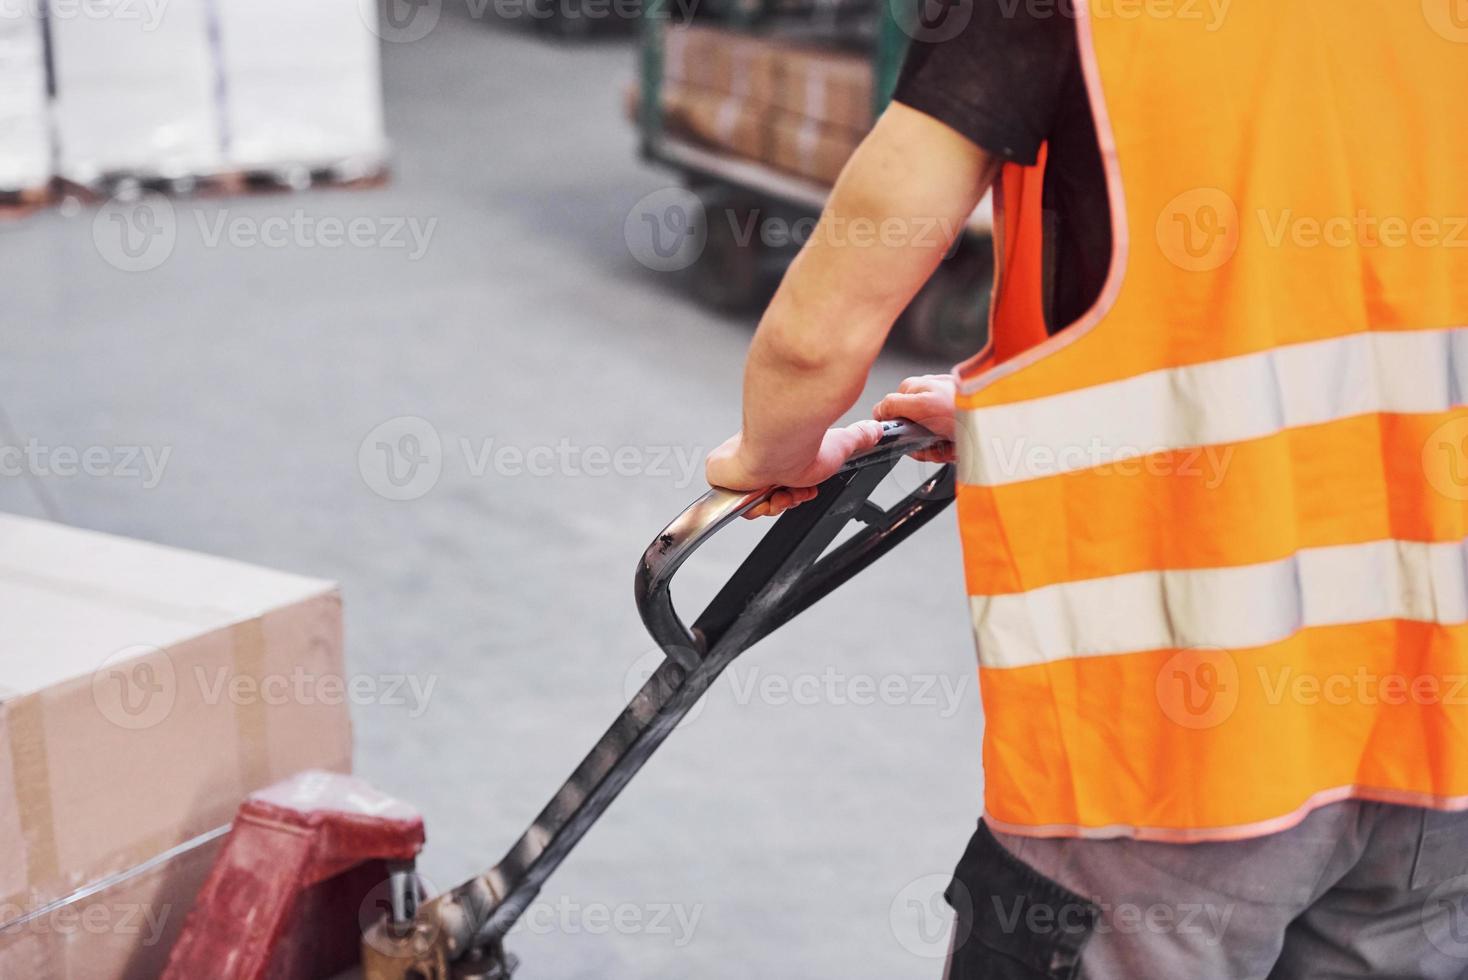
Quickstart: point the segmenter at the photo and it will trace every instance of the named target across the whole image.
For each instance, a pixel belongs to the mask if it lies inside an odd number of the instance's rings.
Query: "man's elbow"
[[[882,314],[875,304],[866,303],[849,296],[834,304],[829,296],[817,298],[816,303],[803,300],[800,287],[781,290],[767,312],[756,337],[754,355],[802,374],[841,374],[866,370],[880,349],[886,330],[863,327],[866,320],[875,321]]]

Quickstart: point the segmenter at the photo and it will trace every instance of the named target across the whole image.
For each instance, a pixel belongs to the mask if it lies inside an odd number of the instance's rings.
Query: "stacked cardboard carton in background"
[[[754,159],[765,159],[770,153],[768,115],[777,87],[777,65],[774,48],[761,38],[701,27],[672,28],[666,33],[664,53],[664,112],[670,130],[712,146]]]
[[[873,84],[870,62],[862,56],[783,39],[767,38],[714,28],[693,26],[669,28],[665,40],[663,110],[669,132],[823,183],[831,183],[872,124]]]
[[[51,157],[47,102],[47,83],[42,22],[37,8],[26,0],[0,0],[0,193],[25,195],[43,189],[51,177]]]
[[[788,44],[780,48],[780,77],[772,120],[772,162],[779,168],[828,184],[834,182],[844,164],[873,123],[873,75],[869,59],[856,55]]]
[[[158,975],[235,809],[246,794],[306,768],[350,770],[351,733],[346,702],[339,597],[329,583],[47,523],[0,515],[0,734],[0,976],[34,980],[151,979]]]

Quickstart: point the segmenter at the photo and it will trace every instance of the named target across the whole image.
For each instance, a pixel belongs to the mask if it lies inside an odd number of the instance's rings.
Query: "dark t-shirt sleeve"
[[[922,30],[934,39],[912,41],[895,93],[895,99],[940,121],[989,152],[1024,165],[1034,164],[1040,146],[1052,132],[1075,51],[1075,22],[1054,7],[1042,8],[1014,0],[920,0],[931,12],[934,1],[946,4],[936,16],[929,14]]]

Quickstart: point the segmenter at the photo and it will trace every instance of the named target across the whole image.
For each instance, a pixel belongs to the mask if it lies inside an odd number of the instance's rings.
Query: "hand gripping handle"
[[[636,574],[636,603],[647,630],[668,656],[690,669],[723,640],[739,642],[742,651],[863,570],[945,507],[953,499],[953,467],[945,467],[895,507],[884,510],[868,500],[870,493],[903,456],[941,444],[944,440],[911,421],[899,420],[883,423],[884,432],[876,447],[853,457],[821,486],[816,498],[783,514],[692,627],[685,625],[674,608],[670,586],[675,573],[695,551],[736,518],[768,499],[778,488],[750,491],[710,490],[671,522],[647,548]],[[867,527],[824,558],[819,557],[849,520],[866,522]]]

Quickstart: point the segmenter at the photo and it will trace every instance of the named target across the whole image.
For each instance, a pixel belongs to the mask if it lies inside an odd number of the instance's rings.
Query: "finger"
[[[890,395],[877,406],[874,413],[878,419],[906,418],[945,437],[951,436],[955,426],[954,408],[949,396],[938,392],[913,395]]]
[[[794,499],[792,506],[798,506],[813,499],[819,494],[819,487],[803,487],[801,488],[792,488],[792,492]]]
[[[942,392],[952,387],[954,382],[953,376],[949,374],[929,374],[908,380],[912,383],[911,390],[915,392]],[[899,385],[899,391],[904,390]]]
[[[818,487],[799,487],[797,488],[785,488],[777,496],[774,513],[778,514],[798,506],[814,498],[818,493]]]
[[[768,501],[759,504],[744,513],[743,519],[748,520],[756,520],[769,515],[769,509]]]
[[[796,501],[790,489],[781,489],[772,494],[768,504],[768,511],[770,516],[777,516],[790,508]]]
[[[838,442],[846,458],[876,446],[883,436],[884,430],[880,421],[867,419],[855,422],[839,430]]]
[[[929,448],[913,453],[912,457],[920,462],[939,463],[950,463],[956,461],[956,453],[952,442],[945,442]]]
[[[898,418],[910,418],[917,420],[919,416],[932,416],[934,408],[933,395],[925,393],[888,394],[873,409],[874,418],[878,420],[888,420]]]
[[[792,508],[813,498],[819,490],[814,487],[804,487],[800,488],[782,488],[774,492],[769,499],[761,503],[745,514],[745,519],[756,519],[764,517],[775,517]]]

